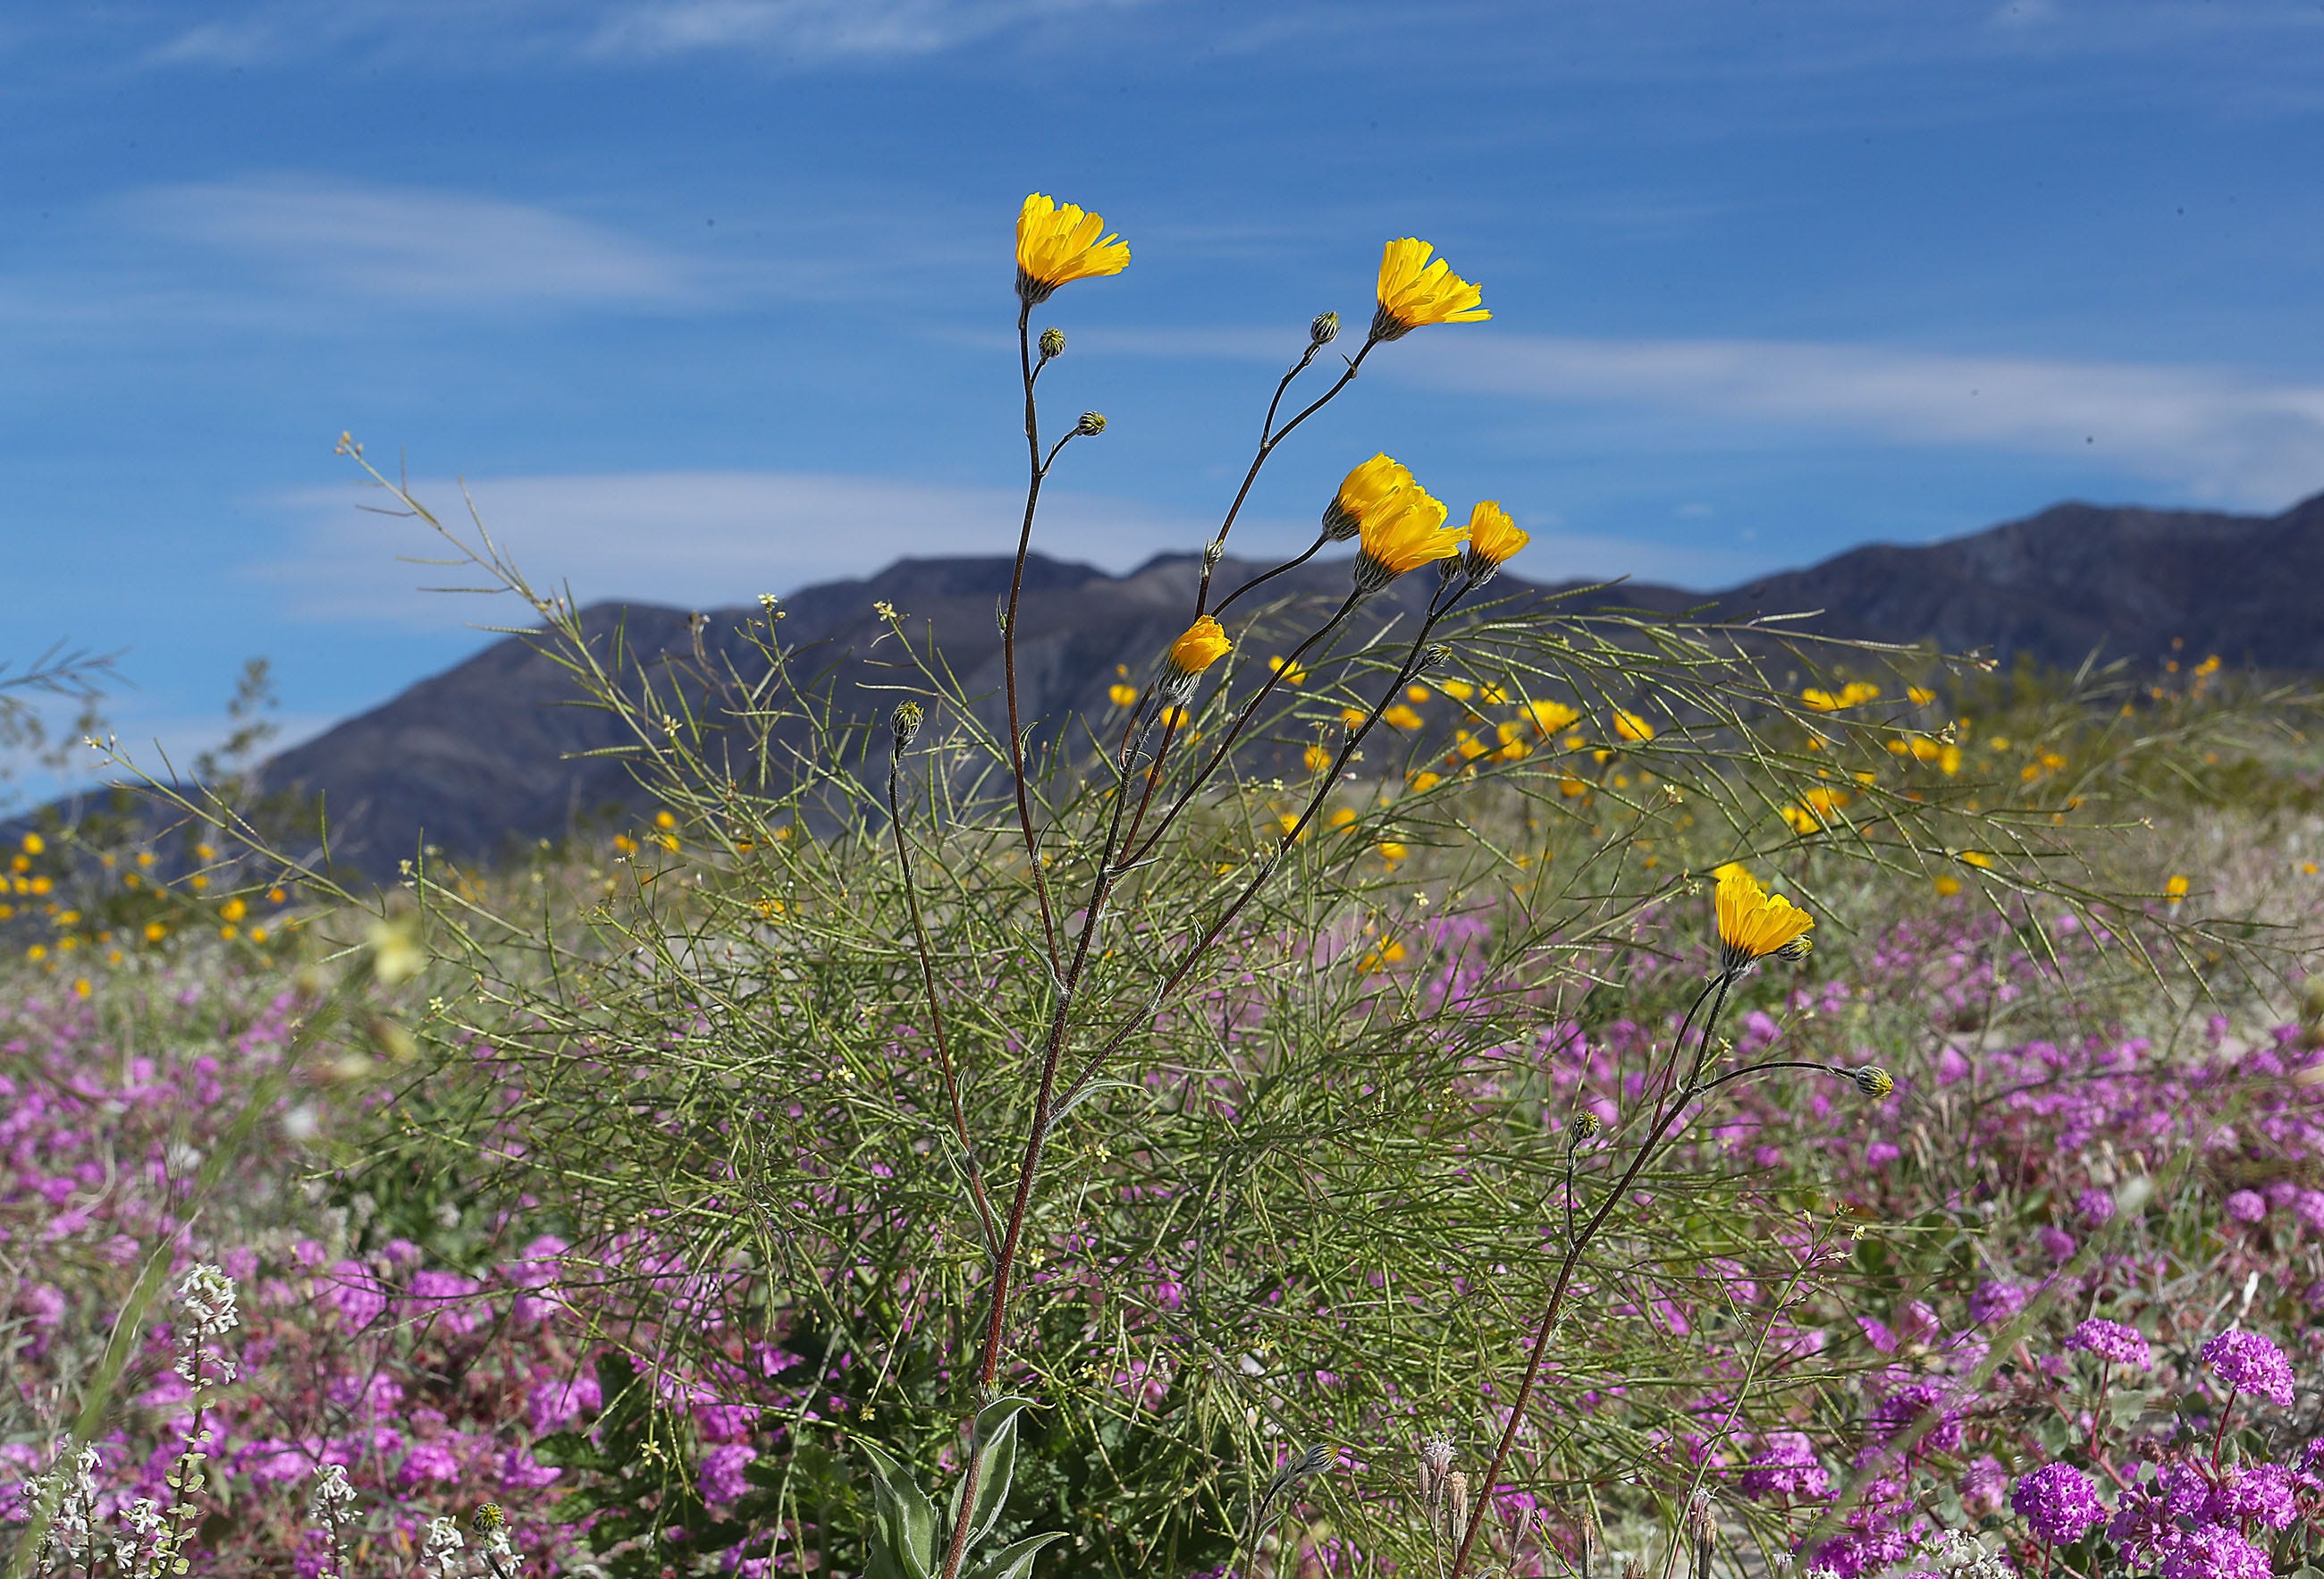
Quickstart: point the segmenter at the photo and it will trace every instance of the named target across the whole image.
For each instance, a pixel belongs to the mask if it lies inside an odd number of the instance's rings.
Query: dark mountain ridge
[[[2107,656],[2156,660],[2181,637],[2189,650],[2261,669],[2324,671],[2324,494],[2271,517],[2067,503],[1968,536],[1921,546],[1871,545],[1711,595],[1632,581],[1611,585],[1564,608],[1620,606],[1736,618],[1805,614],[1803,627],[1840,637],[1908,642],[2070,667],[2097,648]],[[458,855],[486,855],[512,841],[564,836],[591,812],[636,804],[638,793],[619,760],[576,754],[623,743],[618,720],[576,706],[569,676],[522,639],[510,638],[273,759],[262,770],[264,786],[325,798],[338,858],[374,874],[390,872],[424,839]],[[1048,725],[1102,712],[1119,665],[1138,675],[1185,625],[1200,566],[1193,555],[1161,555],[1123,577],[1037,556],[1028,562],[1018,659],[1022,717]],[[878,602],[902,609],[912,631],[932,633],[969,694],[991,696],[985,722],[1001,730],[999,606],[1008,589],[1010,562],[1000,557],[905,559],[870,577],[814,586],[782,600],[785,646],[835,664],[840,686],[894,684],[906,677],[873,667]],[[691,656],[696,637],[687,610],[607,602],[584,611],[583,626],[594,643],[620,635],[632,654]],[[711,610],[701,637],[711,662],[764,667],[737,629],[757,609]],[[1268,588],[1339,598],[1349,572],[1343,559],[1300,566]],[[1567,591],[1504,575],[1493,595]],[[1417,596],[1417,577],[1377,601],[1383,614]],[[1259,568],[1229,559],[1218,573],[1229,587]]]

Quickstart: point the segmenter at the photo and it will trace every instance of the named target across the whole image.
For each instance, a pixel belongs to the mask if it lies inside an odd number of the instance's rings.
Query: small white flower
[[[421,1557],[422,1565],[447,1576],[458,1574],[466,1565],[458,1556],[466,1543],[464,1537],[455,1519],[438,1517],[430,1522]]]

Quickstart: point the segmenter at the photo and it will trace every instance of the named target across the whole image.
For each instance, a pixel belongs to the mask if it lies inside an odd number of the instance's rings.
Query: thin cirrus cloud
[[[570,590],[581,602],[619,597],[696,607],[742,605],[760,594],[867,574],[899,557],[1001,554],[1013,550],[1023,503],[1022,490],[903,481],[862,476],[763,471],[671,472],[492,476],[466,483],[482,523],[540,592]],[[483,586],[477,572],[411,563],[446,556],[448,546],[422,522],[365,512],[396,503],[374,490],[340,487],[288,491],[262,503],[290,527],[285,552],[244,568],[242,578],[274,587],[287,613],[304,621],[347,620],[432,629],[509,617],[498,605],[428,592],[422,588]],[[1035,547],[1049,556],[1123,571],[1166,549],[1196,549],[1214,525],[1102,494],[1046,492]],[[458,482],[414,482],[410,495],[447,523],[468,522]],[[1248,524],[1254,543],[1287,541],[1300,528],[1257,520]]]
[[[782,56],[795,62],[928,56],[1074,14],[1126,9],[1141,0],[662,0],[654,4],[618,7],[605,16],[584,46],[584,54],[602,59],[636,60],[734,50]]]
[[[541,207],[455,192],[360,185],[292,174],[149,188],[120,199],[119,210],[130,226],[269,271],[292,285],[436,306],[597,305],[683,309],[710,305],[731,285],[704,266],[601,226]]]
[[[1899,351],[1860,346],[1739,340],[1620,340],[1507,336],[1465,344],[1416,345],[1382,371],[1446,391],[1565,403],[1612,402],[1656,409],[1699,422],[1857,434],[1903,444],[2076,457],[2180,487],[2193,502],[2273,511],[2324,485],[2324,386],[2265,381],[2227,370]]]

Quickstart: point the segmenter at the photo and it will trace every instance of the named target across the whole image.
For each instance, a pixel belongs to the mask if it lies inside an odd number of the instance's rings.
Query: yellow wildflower
[[[22,841],[23,851],[29,855],[38,855],[43,853],[46,847],[42,836],[36,832],[28,832],[23,835]]]
[[[1111,702],[1115,707],[1128,707],[1137,701],[1139,694],[1137,688],[1125,683],[1116,682],[1109,688],[1108,695]]]
[[[1480,585],[1490,579],[1501,565],[1528,545],[1529,534],[1515,525],[1511,517],[1495,502],[1481,502],[1474,506],[1462,554],[1463,566],[1474,584]]]
[[[1433,771],[1424,770],[1414,773],[1408,779],[1409,787],[1416,793],[1425,793],[1442,781],[1440,775]]]
[[[1578,709],[1565,704],[1551,701],[1533,701],[1523,704],[1522,710],[1534,727],[1544,736],[1554,734],[1577,720],[1581,716]]]
[[[1753,877],[1736,863],[1723,867],[1715,890],[1715,909],[1720,949],[1720,972],[1730,979],[1744,973],[1766,956],[1779,954],[1794,960],[1805,954],[1813,919],[1782,895],[1766,893]]]
[[[1320,772],[1329,768],[1333,759],[1333,753],[1320,744],[1311,744],[1305,749],[1302,759],[1305,767],[1310,772]]]
[[[1358,536],[1363,520],[1390,502],[1397,494],[1416,485],[1411,471],[1381,452],[1350,471],[1321,518],[1323,533],[1329,540],[1344,541]]]
[[[1197,619],[1169,650],[1168,661],[1182,683],[1190,682],[1231,651],[1231,642],[1214,616],[1204,615]]]
[[[1377,844],[1376,849],[1385,861],[1392,865],[1404,861],[1408,854],[1407,847],[1401,842],[1388,840]]]
[[[1295,687],[1302,685],[1306,678],[1306,671],[1296,663],[1277,654],[1268,658],[1269,669],[1278,675],[1286,685]]]
[[[1656,734],[1655,728],[1637,713],[1618,709],[1613,715],[1614,730],[1618,738],[1626,742],[1639,743],[1652,740]]]
[[[1926,706],[1935,700],[1936,694],[1932,689],[1915,686],[1907,688],[1906,695],[1908,701],[1916,706]]]
[[[1398,704],[1382,713],[1382,721],[1397,729],[1409,732],[1421,728],[1425,723],[1423,716],[1408,706]]]
[[[2174,874],[2168,878],[2164,886],[2166,902],[2172,905],[2181,904],[2189,891],[2190,881],[2186,876]]]
[[[1459,553],[1467,529],[1445,529],[1446,507],[1416,485],[1399,494],[1391,504],[1366,518],[1360,530],[1360,550],[1353,566],[1356,587],[1367,594],[1383,589],[1397,577],[1424,564],[1448,559]]]
[[[1970,850],[1961,852],[1957,858],[1960,863],[1981,870],[1989,869],[1994,865],[1992,855],[1980,851]]]
[[[1341,716],[1342,724],[1351,728],[1360,727],[1366,723],[1370,716],[1364,709],[1353,706],[1343,707]]]
[[[1963,884],[1956,874],[1945,873],[1937,875],[1933,881],[1934,891],[1941,897],[1950,897],[1960,893]]]
[[[1451,273],[1448,261],[1439,258],[1431,263],[1432,245],[1409,236],[1385,244],[1378,283],[1378,306],[1370,336],[1374,342],[1394,340],[1417,328],[1441,323],[1480,321],[1491,316],[1480,304],[1480,288]]]
[[[1105,235],[1102,219],[1073,205],[1058,206],[1052,198],[1038,193],[1028,196],[1020,210],[1017,230],[1018,293],[1028,307],[1045,301],[1059,286],[1080,279],[1119,273],[1129,264],[1130,249],[1114,235]]]

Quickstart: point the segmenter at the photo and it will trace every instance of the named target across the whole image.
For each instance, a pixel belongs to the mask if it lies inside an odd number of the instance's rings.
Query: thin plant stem
[[[900,811],[899,790],[899,762],[891,759],[886,784],[891,831],[895,844],[944,1085],[989,1255],[998,1257],[999,1235],[975,1150],[968,1130],[935,972],[932,947],[923,917]]]
[[[1298,555],[1247,580],[1221,601],[1214,612],[1222,614],[1227,608],[1244,595],[1268,581],[1312,559],[1331,539],[1320,534],[1312,545]]]
[[[1001,633],[1005,694],[1010,736],[1009,749],[1019,822],[1038,905],[1050,970],[1056,972],[1058,961],[1056,928],[1031,816],[1017,684],[1016,631],[1030,538],[1046,467],[1041,455],[1034,385],[1035,374],[1028,333],[1031,303],[1021,303],[1018,326],[1029,470],[1028,487]]]

